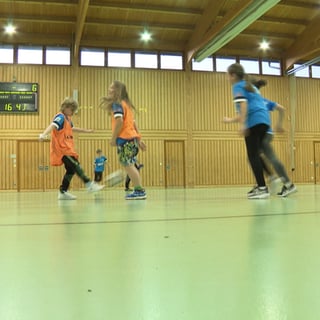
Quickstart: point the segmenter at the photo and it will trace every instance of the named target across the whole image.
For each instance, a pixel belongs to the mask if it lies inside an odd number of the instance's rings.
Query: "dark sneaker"
[[[143,200],[147,198],[147,196],[145,190],[136,190],[131,193],[127,194],[125,198],[127,200]]]
[[[265,199],[269,197],[270,195],[267,187],[256,187],[253,192],[249,194],[248,195],[248,199]]]
[[[256,184],[247,194],[249,198],[249,195],[251,195],[255,193],[255,191],[258,187]]]
[[[291,184],[290,187],[286,187],[285,185],[283,186],[281,192],[277,193],[277,195],[281,197],[285,197],[292,193],[298,192],[297,191],[297,189],[294,184]]]

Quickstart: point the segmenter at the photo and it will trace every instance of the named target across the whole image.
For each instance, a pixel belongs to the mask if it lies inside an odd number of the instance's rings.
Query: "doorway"
[[[165,167],[165,188],[176,187],[185,187],[185,142],[181,140],[166,140],[164,143]]]
[[[320,141],[314,141],[314,183],[316,184],[320,182]]]

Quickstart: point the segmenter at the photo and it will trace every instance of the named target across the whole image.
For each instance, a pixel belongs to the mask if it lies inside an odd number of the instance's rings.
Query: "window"
[[[155,53],[150,53],[139,52],[135,53],[135,67],[140,68],[144,68],[157,69],[158,67],[158,55]]]
[[[313,65],[315,66],[311,66],[312,78],[320,78],[320,66],[319,66]]]
[[[295,76],[298,77],[308,77],[306,78],[310,77],[309,68],[310,67],[304,67],[306,68],[302,68],[302,69],[295,72]],[[295,69],[304,66],[301,64],[294,64],[293,68]]]
[[[221,72],[226,72],[228,68],[231,64],[236,63],[236,59],[233,57],[217,57],[216,60],[216,71]]]
[[[262,63],[262,74],[267,75],[281,75],[281,65],[279,61],[271,61],[263,60]]]
[[[41,47],[35,47],[23,46],[19,46],[18,49],[18,64],[42,64],[43,62],[43,48]]]
[[[172,53],[171,55],[170,53],[164,54],[164,53],[160,55],[160,68],[163,69],[184,70],[183,69],[183,59],[182,54],[176,54]]]
[[[244,69],[247,74],[260,74],[259,61],[255,59],[240,59],[240,63],[243,67]]]
[[[105,66],[105,51],[102,49],[88,49],[82,48],[80,54],[80,65],[85,66]]]
[[[108,59],[107,59],[109,68],[110,67],[131,67],[131,52],[129,51],[116,51],[108,50]]]
[[[46,64],[53,65],[70,65],[71,63],[71,55],[70,50],[69,48],[55,47],[47,47],[46,50]]]
[[[213,59],[212,57],[208,57],[204,59],[200,62],[196,62],[193,58],[192,63],[192,70],[197,71],[213,71]]]
[[[14,51],[13,46],[7,45],[1,45],[0,48],[0,63],[13,63],[14,61]]]

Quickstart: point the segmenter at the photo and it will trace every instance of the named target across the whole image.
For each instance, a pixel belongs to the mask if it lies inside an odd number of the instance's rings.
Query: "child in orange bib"
[[[59,166],[64,165],[66,170],[59,190],[58,199],[61,200],[75,200],[76,196],[68,192],[71,180],[76,173],[84,183],[89,192],[95,192],[100,190],[104,187],[95,183],[88,178],[81,167],[78,159],[79,157],[74,147],[74,143],[73,132],[87,132],[85,133],[93,132],[93,130],[74,127],[71,118],[78,108],[78,103],[73,99],[67,98],[62,103],[59,113],[56,114],[52,122],[39,137],[40,141],[46,139],[49,133],[51,133],[50,150],[50,164],[53,166]]]

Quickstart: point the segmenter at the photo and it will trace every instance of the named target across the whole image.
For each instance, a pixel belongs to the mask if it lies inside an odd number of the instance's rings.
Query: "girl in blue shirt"
[[[257,186],[247,194],[249,199],[259,199],[268,198],[270,195],[264,179],[262,163],[260,157],[260,151],[262,148],[262,142],[266,133],[270,126],[270,116],[265,106],[264,101],[257,89],[250,83],[242,65],[236,63],[229,66],[227,72],[228,78],[232,85],[233,98],[236,108],[237,116],[234,118],[225,118],[224,122],[238,122],[240,125],[239,131],[245,138],[245,142],[249,161],[256,180]]]

